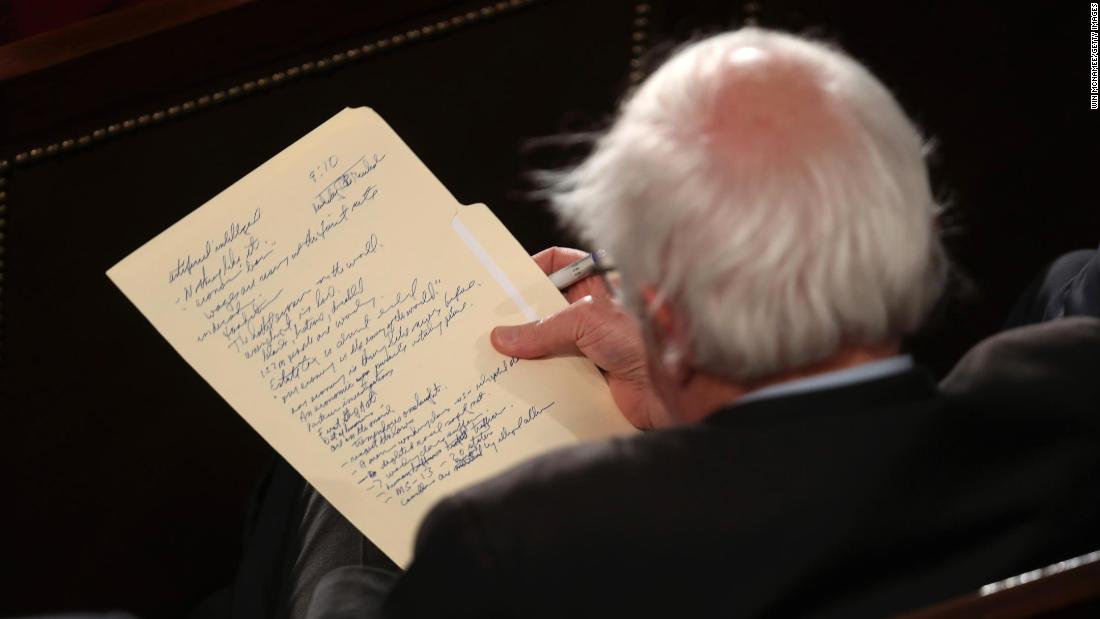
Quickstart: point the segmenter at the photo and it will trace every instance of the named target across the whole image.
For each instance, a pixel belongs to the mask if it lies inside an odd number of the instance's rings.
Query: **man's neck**
[[[785,383],[827,373],[850,368],[881,360],[897,355],[901,344],[895,343],[873,347],[856,347],[848,348],[826,361],[793,371],[746,383],[735,383],[705,372],[698,372],[685,384],[677,398],[679,406],[673,408],[678,419],[685,424],[702,420],[721,408],[735,403],[740,399],[753,392]]]

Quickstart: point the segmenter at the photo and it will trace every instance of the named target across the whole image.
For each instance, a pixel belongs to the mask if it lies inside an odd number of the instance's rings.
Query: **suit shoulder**
[[[1094,378],[1100,374],[1100,319],[1089,317],[1072,317],[1008,330],[989,337],[972,348],[941,383],[941,391],[955,401],[966,404],[985,402],[1006,409],[1033,409],[1053,413],[1058,411],[1085,412],[1091,417],[1100,409],[1100,384]]]
[[[517,466],[502,474],[459,493],[458,498],[482,505],[519,500],[532,495],[548,496],[575,493],[590,494],[592,489],[597,487],[612,492],[637,486],[639,480],[672,466],[671,462],[684,462],[706,439],[704,428],[692,426],[680,428],[645,432],[634,435],[586,443],[553,451]]]

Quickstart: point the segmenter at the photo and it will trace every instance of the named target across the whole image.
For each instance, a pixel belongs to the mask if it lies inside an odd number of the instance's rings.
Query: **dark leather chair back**
[[[1100,617],[1100,552],[1094,552],[984,586],[978,592],[943,602],[924,609],[901,615],[896,619],[1020,619],[1041,617],[1047,619],[1080,619]]]

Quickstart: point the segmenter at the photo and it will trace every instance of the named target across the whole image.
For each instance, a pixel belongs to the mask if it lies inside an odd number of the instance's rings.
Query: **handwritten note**
[[[410,562],[415,528],[440,497],[493,475],[523,460],[561,446],[632,431],[615,408],[599,371],[580,357],[527,361],[500,356],[487,341],[492,326],[524,322],[565,307],[563,298],[484,205],[461,206],[378,115],[366,108],[344,110],[114,266],[107,274],[168,341],[232,407],[337,508],[401,566]]]

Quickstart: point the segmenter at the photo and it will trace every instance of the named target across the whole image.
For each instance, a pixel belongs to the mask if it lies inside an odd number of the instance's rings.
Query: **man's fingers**
[[[569,265],[587,256],[586,252],[574,248],[552,247],[541,251],[532,257],[541,270],[548,275]],[[568,301],[572,303],[586,296],[607,297],[611,294],[600,277],[591,274],[561,292]]]
[[[596,275],[590,275],[571,286],[562,292],[568,302],[573,303],[587,296],[609,298],[611,294],[604,282],[603,278]]]
[[[590,327],[591,298],[582,300],[543,320],[514,326],[504,326],[495,328],[491,334],[491,343],[501,354],[527,359],[537,358],[557,354],[574,354],[578,353],[577,342]]]
[[[577,249],[558,247],[552,247],[541,251],[534,255],[533,259],[543,272],[548,275],[577,261],[585,257],[588,253]]]

